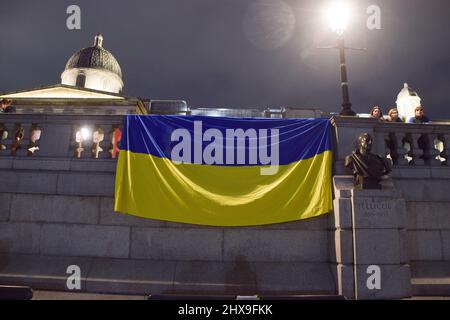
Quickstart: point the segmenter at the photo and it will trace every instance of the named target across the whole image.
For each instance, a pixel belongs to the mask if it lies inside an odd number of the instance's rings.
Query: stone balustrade
[[[386,157],[391,160],[394,167],[399,166],[440,166],[447,165],[447,161],[450,154],[450,124],[442,123],[418,124],[395,123],[383,122],[374,119],[362,118],[338,117],[332,117],[332,123],[335,129],[335,153],[337,165],[337,169],[341,174],[345,157],[353,151],[356,147],[356,140],[360,133],[365,132],[371,134],[374,139],[373,152]]]
[[[381,153],[388,155],[394,165],[430,165],[435,166],[447,164],[447,160],[450,153],[450,125],[428,124],[414,124],[392,123],[386,123],[375,128],[375,133],[376,139],[383,140],[385,150]]]
[[[2,114],[0,121],[0,157],[8,155],[19,157],[31,156],[38,157],[64,157],[104,159],[117,157],[118,148],[121,137],[121,132],[123,119],[123,115],[95,115],[21,114]],[[372,135],[374,139],[373,152],[386,156],[391,160],[394,166],[438,166],[447,165],[447,160],[450,154],[450,125],[442,123],[424,124],[411,124],[380,122],[376,120],[364,118],[332,117],[332,123],[335,129],[335,158],[338,167],[342,167],[345,156],[351,153],[355,148],[356,139],[360,133],[366,132]]]
[[[0,157],[5,156],[25,157],[29,156],[38,157],[75,158],[88,158],[99,159],[116,158],[121,135],[123,116],[113,115],[71,115],[31,114],[27,115],[13,114],[2,114],[0,121]]]

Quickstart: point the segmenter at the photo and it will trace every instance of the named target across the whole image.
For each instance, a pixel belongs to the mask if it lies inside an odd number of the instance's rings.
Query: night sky
[[[104,47],[116,57],[122,67],[125,95],[156,99],[186,99],[191,107],[229,107],[233,108],[278,106],[293,107],[312,107],[327,111],[339,112],[341,101],[338,55],[337,50],[321,50],[316,47],[333,45],[336,37],[330,30],[322,13],[323,5],[330,1],[312,0],[132,0],[122,1],[101,0],[65,1],[59,0],[25,1],[0,0],[0,93],[60,83],[60,76],[69,57],[78,50],[92,45],[94,36],[98,31],[104,35]],[[406,81],[418,92],[428,115],[434,118],[450,118],[450,0],[354,0],[353,7],[354,15],[346,36],[348,46],[368,48],[366,52],[352,51],[347,52],[351,99],[356,112],[367,112],[373,104],[381,104],[385,110],[394,105],[398,93]],[[366,26],[367,14],[366,9],[371,3],[381,7],[382,29],[370,31]],[[72,3],[81,7],[81,30],[68,30],[66,26],[66,9]]]

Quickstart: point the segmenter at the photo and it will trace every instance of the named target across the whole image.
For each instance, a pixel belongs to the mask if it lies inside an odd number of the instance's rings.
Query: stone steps
[[[177,300],[175,301],[184,300],[184,301],[191,300],[199,300],[203,301],[210,300],[218,300],[222,301],[227,300],[245,300],[249,301],[254,300],[268,300],[272,301],[277,300],[343,300],[343,296],[333,295],[309,295],[273,296],[259,296],[255,297],[249,296],[223,295],[149,295],[130,295],[108,294],[89,293],[71,292],[38,290],[33,292],[32,300]]]
[[[412,291],[414,296],[450,296],[450,261],[420,261],[420,262],[411,262],[411,269],[412,277],[411,281],[412,285]]]
[[[38,290],[34,292],[32,300],[146,300],[146,295],[130,295],[108,294],[84,293],[75,292],[51,291],[42,291]]]
[[[208,295],[315,295],[335,296],[336,292],[332,272],[328,263],[299,263],[295,262],[281,263],[270,263],[258,262],[246,263],[178,261],[165,261],[77,257],[45,256],[14,254],[0,257],[0,284],[29,286],[35,290],[69,291],[67,287],[67,280],[70,275],[66,273],[68,266],[75,265],[80,266],[81,276],[81,289],[77,292],[135,295],[166,295],[170,294],[187,295],[197,294]]]
[[[412,290],[413,296],[450,296],[450,278],[444,278],[422,279],[412,278]]]

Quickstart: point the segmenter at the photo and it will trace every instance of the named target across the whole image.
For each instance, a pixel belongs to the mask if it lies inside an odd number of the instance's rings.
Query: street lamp
[[[350,48],[345,47],[344,34],[347,29],[348,24],[350,17],[350,7],[346,3],[341,1],[336,3],[329,8],[327,15],[332,31],[338,35],[338,39],[337,44],[335,48],[339,50],[340,54],[341,83],[341,85],[343,98],[342,109],[340,113],[341,116],[356,116],[356,113],[351,109],[352,105],[350,101],[348,83],[346,63],[345,54],[345,50]]]
[[[350,7],[344,2],[338,2],[328,7],[327,17],[329,21],[332,31],[336,33],[340,36],[342,36],[348,27],[348,23],[350,18]]]

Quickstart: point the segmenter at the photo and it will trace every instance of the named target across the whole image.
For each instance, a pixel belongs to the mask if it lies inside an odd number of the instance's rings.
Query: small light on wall
[[[86,127],[82,127],[81,130],[81,136],[83,140],[87,140],[91,135],[91,131],[87,128]]]

